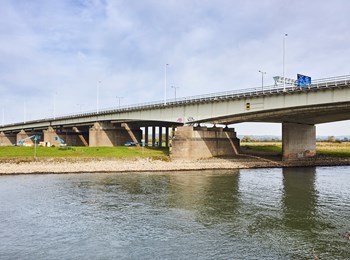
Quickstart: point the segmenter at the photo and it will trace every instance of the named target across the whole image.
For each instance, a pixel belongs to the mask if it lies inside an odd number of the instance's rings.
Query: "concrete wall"
[[[13,133],[9,134],[6,134],[2,132],[0,134],[0,146],[11,146],[16,144],[17,139],[17,135]]]
[[[302,159],[303,158],[314,157],[316,154],[316,130],[314,125],[299,124],[291,123],[282,123],[282,145],[283,159],[286,160]]]
[[[89,135],[89,146],[122,146],[129,141],[133,141],[131,137],[126,129],[120,126],[115,126],[109,123],[103,123],[95,123],[93,127],[90,128]],[[142,138],[142,131],[139,129],[131,129],[139,143]]]
[[[61,138],[52,127],[49,127],[47,130],[43,130],[44,137],[43,140],[45,143],[50,145],[51,146],[60,146],[61,142],[55,139],[56,136]]]
[[[239,153],[239,140],[236,136],[234,129],[213,128],[199,127],[195,128],[192,126],[183,126],[176,129],[175,135],[172,142],[172,146],[171,155],[173,159],[195,159],[208,158],[222,156],[231,156],[235,155]]]
[[[28,137],[35,135],[39,136],[40,138],[41,139],[37,140],[37,145],[41,140],[42,142],[42,132],[40,131],[27,131],[21,130],[16,136],[16,143],[18,144],[19,141],[24,139],[27,138],[29,139],[25,140],[24,142],[25,147],[26,146],[30,146],[34,145],[34,139],[32,138],[28,138]]]
[[[59,131],[56,130],[51,127],[47,128],[49,129],[43,131],[44,135],[43,141],[47,144],[49,143],[50,145],[59,146],[62,144],[59,140],[55,140],[55,137],[58,137],[62,139],[66,145],[71,146],[84,146],[87,144],[81,140],[88,140],[88,132],[83,131],[79,131],[76,129],[71,129],[65,128]]]

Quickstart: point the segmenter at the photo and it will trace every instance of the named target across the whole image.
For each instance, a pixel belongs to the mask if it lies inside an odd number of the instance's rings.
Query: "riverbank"
[[[48,174],[71,173],[88,173],[111,172],[159,172],[178,171],[201,170],[211,170],[218,169],[225,170],[236,169],[259,168],[301,167],[308,166],[327,166],[350,165],[350,158],[319,157],[315,159],[300,161],[283,162],[278,158],[266,158],[250,155],[242,155],[232,158],[217,158],[189,161],[191,160],[180,160],[172,161],[156,160],[148,158],[125,159],[105,158],[41,158],[36,160],[32,159],[0,159],[0,175],[33,174]]]

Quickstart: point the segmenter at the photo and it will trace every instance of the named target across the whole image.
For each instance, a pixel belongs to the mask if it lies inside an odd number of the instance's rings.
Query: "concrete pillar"
[[[72,143],[72,145],[85,146],[89,146],[88,140],[89,138],[89,131],[82,131],[76,127],[73,127],[72,130],[73,131],[71,135],[69,135],[69,131],[67,134],[66,132],[67,139],[66,137],[67,143]],[[69,141],[69,136],[71,136],[71,141]],[[67,129],[66,131],[68,131]]]
[[[51,126],[47,128],[49,129],[43,131],[44,136],[43,140],[47,146],[60,146],[62,144],[59,140],[55,140],[55,137],[59,137],[60,138],[66,143],[64,139],[66,139],[61,135],[59,136],[54,129]]]
[[[158,146],[161,147],[162,147],[162,140],[163,142],[162,137],[162,128],[164,128],[160,126],[159,129],[159,135],[158,139],[159,141]]]
[[[216,127],[211,129],[204,127],[182,126],[184,127],[177,127],[172,143],[172,159],[199,159],[215,157],[231,157],[239,153],[239,140],[236,136],[234,129],[229,131],[225,131],[221,128]]]
[[[131,129],[128,125],[124,125],[124,127],[120,126],[114,126],[113,124],[104,122],[97,122],[89,129],[89,146],[123,146],[127,142],[133,142],[136,140],[139,142],[142,138],[142,133],[141,129]],[[132,137],[130,135],[132,131]]]
[[[146,126],[145,129],[145,142],[144,146],[148,146],[149,137],[148,134],[149,136],[148,130],[148,126]]]
[[[17,140],[16,135],[17,134],[11,133],[7,133],[1,132],[0,135],[0,146],[10,146],[15,145]]]
[[[40,132],[26,132],[23,130],[21,130],[16,136],[16,143],[19,144],[19,141],[24,140],[23,146],[24,145],[27,146],[32,146],[34,145],[34,141],[33,138],[28,138],[34,135],[37,135],[41,137],[42,133]],[[37,143],[41,141],[39,140],[38,140]],[[23,139],[27,139],[25,140]]]
[[[98,146],[112,146],[117,145],[116,135],[116,131],[115,127],[111,124],[100,122],[96,122],[89,130],[89,146],[95,147]]]
[[[165,146],[168,147],[169,147],[169,127],[166,127],[165,130],[166,131],[165,134]]]
[[[156,134],[155,136],[156,130],[155,126],[152,126],[152,147],[155,147],[155,138]]]
[[[301,124],[291,123],[282,123],[282,148],[283,160],[292,160],[313,157],[316,155],[316,129],[314,125]]]

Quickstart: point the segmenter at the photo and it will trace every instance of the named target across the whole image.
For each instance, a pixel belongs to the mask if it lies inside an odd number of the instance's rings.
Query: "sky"
[[[295,79],[298,72],[316,79],[350,74],[350,32],[348,28],[350,21],[350,1],[346,0],[294,0],[136,0],[62,0],[58,1],[36,0],[0,0],[0,92],[1,124],[6,124],[94,110],[97,106],[97,91],[99,98],[98,105],[100,109],[133,104],[164,100],[165,63],[167,65],[167,98],[174,98],[175,92],[173,86],[177,87],[177,97],[181,97],[257,87],[261,86],[261,74],[259,70],[266,72],[263,79],[266,85],[273,85],[273,76],[282,75],[283,67],[283,40],[285,33],[285,59],[286,77]],[[233,125],[240,135],[281,134],[281,124],[242,123]],[[317,125],[317,135],[350,135],[350,121]]]

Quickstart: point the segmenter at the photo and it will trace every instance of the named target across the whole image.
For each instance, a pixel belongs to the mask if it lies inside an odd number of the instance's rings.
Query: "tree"
[[[335,136],[328,136],[328,137],[327,141],[329,142],[333,142],[332,143],[336,141],[336,140]]]

